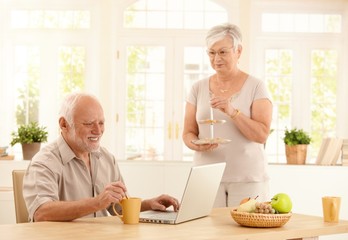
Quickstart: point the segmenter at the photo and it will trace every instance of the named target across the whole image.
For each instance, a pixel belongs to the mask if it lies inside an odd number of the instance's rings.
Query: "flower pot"
[[[28,144],[22,143],[22,146],[23,160],[31,160],[34,155],[40,150],[41,143],[39,142],[35,142],[37,143],[30,143]]]
[[[291,145],[285,145],[286,149],[286,155],[287,163],[290,164],[305,164],[306,160],[307,152],[307,146],[309,145],[303,144],[298,144],[300,145],[295,145],[289,146]]]

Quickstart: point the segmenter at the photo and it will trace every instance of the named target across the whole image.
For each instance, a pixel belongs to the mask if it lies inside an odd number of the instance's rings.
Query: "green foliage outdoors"
[[[31,122],[37,122],[39,118],[39,100],[40,92],[39,88],[40,74],[40,66],[38,63],[37,49],[33,48],[28,48],[28,53],[30,56],[27,66],[27,78],[22,87],[18,88],[18,103],[16,107],[16,121],[18,125],[24,125]],[[61,87],[60,89],[62,95],[73,91],[82,90],[84,87],[85,49],[81,47],[62,47],[59,52],[60,68],[61,75],[60,82]]]
[[[285,136],[283,139],[285,144],[291,146],[301,144],[306,144],[306,145],[310,144],[311,140],[311,139],[308,133],[301,129],[294,128],[290,130],[286,129],[285,132]]]
[[[30,124],[24,125],[19,126],[18,130],[16,132],[12,132],[12,137],[11,146],[15,145],[17,143],[27,143],[42,142],[46,142],[47,140],[48,132],[46,131],[46,127],[39,126],[37,122],[31,122]]]
[[[38,121],[39,117],[39,97],[40,93],[39,89],[40,67],[38,63],[38,55],[39,53],[37,48],[33,47],[29,47],[27,50],[27,54],[31,57],[27,64],[26,68],[27,72],[26,71],[27,78],[23,85],[18,88],[18,95],[16,109],[16,121],[18,125],[26,124],[26,123]]]
[[[139,72],[143,72],[146,65],[147,48],[143,47],[128,47],[127,50],[127,99],[127,115],[128,131],[131,132],[136,125],[136,128],[143,127],[144,129],[145,117],[145,106],[144,101],[145,85],[145,81],[139,81]],[[137,147],[132,144],[126,146],[128,153],[138,153]]]
[[[139,72],[143,72],[146,65],[147,48],[142,47],[128,47],[128,61],[127,70],[128,74],[127,81],[127,122],[140,126],[145,122],[145,115],[144,113],[145,109],[144,102],[145,82],[137,80],[139,77]]]
[[[318,151],[323,137],[332,135],[332,136],[336,135],[335,131],[337,118],[337,108],[336,104],[337,100],[337,86],[338,70],[337,68],[338,54],[336,50],[313,50],[311,56],[312,61],[311,70],[312,79],[311,83],[312,87],[311,100],[311,135],[313,139],[313,143],[312,147]]]
[[[60,89],[62,94],[66,94],[75,91],[80,91],[84,89],[85,85],[84,78],[85,80],[85,65],[86,57],[85,48],[81,47],[72,47],[61,47],[59,52],[60,68]]]
[[[336,98],[338,71],[337,67],[338,55],[337,50],[318,49],[311,51],[310,79],[300,79],[306,84],[309,80],[311,84],[310,95],[310,128],[311,138],[308,138],[311,143],[312,154],[316,155],[323,137],[335,134],[336,118]],[[292,49],[268,49],[266,53],[265,80],[272,96],[273,102],[277,109],[274,123],[272,127],[275,131],[271,137],[276,139],[277,146],[281,145],[282,129],[286,126],[291,125],[292,106],[293,86],[295,76],[293,64],[296,60]],[[129,131],[134,130],[139,135],[139,129],[145,129],[145,99],[147,88],[145,77],[147,69],[147,59],[149,47],[129,46],[127,50],[127,97],[126,101],[127,113],[127,127]],[[16,106],[16,118],[18,126],[31,122],[37,122],[39,118],[39,101],[40,91],[39,87],[40,81],[50,81],[50,79],[41,79],[40,71],[41,65],[39,60],[40,52],[36,49],[29,53],[29,61],[25,67],[26,80],[18,90],[18,96]],[[84,47],[62,46],[59,50],[59,91],[61,95],[73,91],[85,89],[85,73],[86,51]],[[133,16],[129,13],[133,9],[129,9],[125,22],[132,26]],[[302,141],[293,136],[288,142]]]
[[[337,84],[338,72],[338,54],[336,50],[324,49],[313,49],[311,53],[310,79],[303,79],[303,82],[310,81],[311,85],[310,91],[310,116],[311,156],[316,157],[318,151],[323,138],[326,136],[335,135],[336,121]],[[276,121],[274,121],[272,127],[276,129],[272,137],[277,139],[278,147],[283,133],[284,126],[291,126],[291,115],[296,114],[291,111],[293,101],[292,97],[294,76],[293,63],[295,60],[293,51],[289,49],[268,49],[266,52],[266,64],[265,68],[266,74],[265,78],[273,100],[274,106],[276,106],[277,112]]]
[[[44,127],[39,127],[37,123],[39,118],[40,81],[41,77],[40,48],[28,46],[24,48],[21,48],[19,52],[24,52],[29,56],[26,65],[17,69],[24,69],[21,73],[26,78],[21,80],[24,81],[17,90],[18,94],[16,106],[16,121],[18,126],[20,126],[17,131],[12,133],[12,139],[11,144],[12,146],[18,143],[22,143],[43,142],[47,141],[47,137],[48,133]],[[86,52],[84,47],[66,46],[62,46],[59,50],[60,92],[61,95],[74,91],[83,90],[85,86],[85,73]],[[82,24],[88,19],[84,12],[80,12],[74,21],[70,20],[65,22],[72,22],[75,24]],[[43,27],[45,19],[40,19]],[[69,25],[72,29],[75,25]],[[57,18],[57,16],[52,16]]]

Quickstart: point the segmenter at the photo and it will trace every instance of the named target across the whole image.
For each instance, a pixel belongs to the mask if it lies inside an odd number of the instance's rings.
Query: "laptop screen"
[[[218,163],[214,164],[210,164],[197,166],[192,167],[188,177],[186,185],[182,196],[179,210],[176,218],[173,222],[163,220],[164,216],[163,215],[164,212],[156,212],[161,215],[157,220],[155,211],[146,211],[141,213],[140,218],[141,222],[169,223],[179,223],[203,217],[209,215],[214,203],[217,191],[219,187],[220,183],[225,167],[226,163]]]

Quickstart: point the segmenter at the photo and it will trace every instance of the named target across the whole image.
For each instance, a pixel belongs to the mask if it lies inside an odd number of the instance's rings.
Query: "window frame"
[[[94,79],[99,79],[99,67],[94,63],[98,61],[100,54],[98,32],[98,26],[101,26],[99,15],[99,5],[95,1],[89,0],[87,2],[78,0],[72,6],[71,1],[63,1],[54,0],[49,2],[35,1],[28,1],[8,2],[0,10],[4,20],[1,25],[1,49],[1,61],[7,63],[5,68],[2,63],[0,68],[1,78],[0,85],[2,89],[7,89],[1,96],[2,103],[0,109],[8,113],[1,120],[5,123],[0,126],[0,132],[7,136],[5,139],[0,141],[1,146],[9,146],[11,132],[17,128],[15,113],[16,106],[12,99],[16,90],[12,78],[14,71],[14,53],[15,47],[19,45],[26,46],[38,46],[40,49],[40,70],[39,89],[40,93],[39,98],[39,125],[46,126],[49,133],[48,138],[48,142],[52,141],[59,135],[58,118],[58,113],[60,105],[60,100],[57,95],[59,67],[58,66],[59,59],[58,50],[60,46],[81,46],[85,48],[87,56],[95,56],[95,58],[86,57],[85,68],[85,90],[97,95],[99,94],[100,84]],[[62,11],[77,10],[91,11],[91,27],[88,29],[50,29],[45,29],[31,28],[27,29],[17,28],[11,28],[11,21],[10,16],[12,10],[22,10],[20,9],[31,10],[41,9]],[[19,156],[20,146],[16,146],[11,150],[14,154]],[[56,52],[51,50],[56,48]],[[47,79],[54,80],[48,82]]]
[[[251,8],[254,17],[251,23],[251,40],[250,63],[250,71],[263,79],[265,75],[264,69],[265,63],[264,54],[264,50],[268,48],[276,48],[292,49],[294,52],[293,76],[294,80],[291,99],[292,103],[291,114],[291,127],[302,128],[309,133],[311,129],[311,118],[310,93],[311,89],[310,80],[311,75],[310,70],[310,58],[311,50],[320,49],[335,49],[338,53],[338,68],[337,85],[336,102],[337,106],[336,125],[336,136],[341,137],[348,136],[348,129],[343,123],[343,118],[347,121],[348,116],[344,111],[344,102],[348,101],[347,91],[342,88],[347,85],[344,80],[347,75],[347,71],[344,66],[348,64],[346,55],[347,49],[345,46],[347,32],[343,32],[347,27],[347,22],[344,21],[345,15],[338,3],[334,8],[331,2],[319,1],[312,5],[304,7],[300,2],[281,1],[272,4],[269,2],[254,1]],[[268,12],[279,13],[289,12],[294,13],[315,13],[322,14],[329,13],[342,15],[342,33],[317,33],[281,32],[277,33],[273,32],[262,32],[262,27],[260,23],[262,18],[262,13],[270,13]],[[307,163],[315,163],[315,159],[316,153],[309,148],[309,154],[307,154]],[[282,163],[286,162],[284,149],[284,154],[277,156],[276,161]],[[282,139],[277,140],[283,144]],[[301,81],[306,79],[306,82]]]

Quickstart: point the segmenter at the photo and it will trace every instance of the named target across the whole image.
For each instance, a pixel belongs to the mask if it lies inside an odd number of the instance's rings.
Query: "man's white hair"
[[[98,100],[94,95],[86,93],[80,92],[75,92],[67,95],[65,97],[61,105],[61,106],[59,114],[59,118],[61,118],[61,117],[65,118],[69,125],[73,126],[73,118],[75,109],[77,104],[82,97],[89,97],[95,99],[98,103],[99,101]]]

